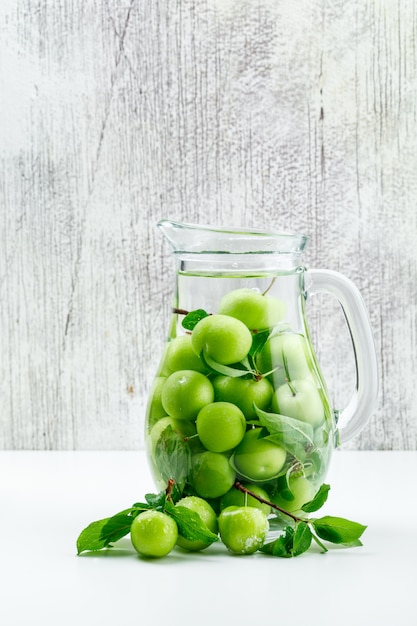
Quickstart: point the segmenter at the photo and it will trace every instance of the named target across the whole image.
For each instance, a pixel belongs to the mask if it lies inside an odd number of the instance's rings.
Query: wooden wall
[[[169,250],[155,224],[162,217],[209,224],[270,228],[307,233],[310,238],[305,264],[342,271],[359,286],[371,315],[380,365],[381,389],[379,406],[365,430],[346,446],[361,449],[417,449],[417,305],[416,300],[417,238],[417,4],[412,0],[1,0],[0,15],[0,447],[8,449],[136,449],[143,446],[144,406],[166,333],[173,288],[173,265]],[[311,332],[336,405],[343,405],[353,389],[353,365],[342,315],[335,304],[320,295],[309,304]]]

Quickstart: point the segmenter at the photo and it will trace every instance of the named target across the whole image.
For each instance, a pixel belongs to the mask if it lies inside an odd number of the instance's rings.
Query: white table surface
[[[354,452],[341,450],[334,454],[327,480],[332,486],[328,501],[320,512],[345,517],[369,525],[363,536],[364,547],[350,549],[336,548],[323,555],[316,549],[294,559],[275,558],[260,554],[249,556],[231,556],[217,543],[202,553],[188,554],[177,549],[165,559],[146,561],[136,555],[127,538],[121,540],[120,547],[105,552],[76,557],[75,541],[80,531],[90,522],[113,514],[142,499],[145,493],[155,491],[143,452],[0,452],[0,529],[2,543],[0,561],[0,623],[5,626],[50,625],[111,625],[144,624],[178,626],[203,626],[211,624],[260,625],[269,621],[273,624],[335,626],[375,624],[379,626],[417,622],[417,500],[416,496],[417,452]]]

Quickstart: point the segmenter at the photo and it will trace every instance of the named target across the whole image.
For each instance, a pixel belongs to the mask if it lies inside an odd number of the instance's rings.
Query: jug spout
[[[287,269],[296,268],[299,264],[299,259],[305,248],[308,238],[304,235],[275,231],[240,228],[201,226],[196,224],[182,223],[164,219],[159,222],[158,226],[171,245],[174,252],[183,255],[216,255],[221,256],[234,254],[233,261],[237,263],[239,257],[247,259],[245,265],[250,258],[255,262],[255,254],[263,258],[262,265],[278,268]]]

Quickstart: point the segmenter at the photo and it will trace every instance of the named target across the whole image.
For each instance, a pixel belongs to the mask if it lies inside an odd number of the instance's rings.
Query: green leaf
[[[278,477],[276,485],[276,490],[280,495],[284,499],[289,502],[294,500],[294,495],[290,488],[289,481],[289,477],[293,467],[289,467],[285,474]]]
[[[310,547],[312,540],[312,534],[310,529],[307,523],[303,522],[299,522],[296,526],[293,541],[292,555],[295,557],[307,551]]]
[[[327,422],[324,422],[323,426],[316,428],[316,429],[314,433],[314,441],[316,446],[320,448],[327,446],[329,442],[329,435]]]
[[[156,494],[150,493],[145,495],[146,502],[147,502],[152,509],[158,510],[162,511],[164,509],[166,498],[166,491],[161,491],[160,493]]]
[[[210,531],[199,515],[194,511],[180,505],[173,505],[171,502],[167,501],[165,507],[165,512],[173,518],[177,523],[180,535],[190,541],[202,541],[208,544],[218,541],[218,536]]]
[[[138,509],[133,509],[129,512],[125,512],[119,513],[111,517],[103,527],[101,533],[101,539],[105,541],[106,546],[119,540],[130,532],[130,528],[133,521],[141,511]]]
[[[291,558],[293,554],[294,529],[288,525],[285,529],[285,533],[272,542],[267,543],[263,545],[260,549],[260,551],[266,554],[269,554],[273,556],[287,558]]]
[[[182,322],[182,326],[187,330],[191,330],[192,331],[199,321],[209,315],[205,310],[201,309],[197,309],[188,313],[185,317]]]
[[[309,424],[290,417],[274,413],[269,413],[262,410],[255,406],[256,413],[262,425],[269,431],[270,435],[268,439],[281,446],[296,458],[302,462],[306,456],[306,446],[310,446],[314,447],[313,439],[314,435],[313,427]]]
[[[272,542],[264,545],[260,550],[261,552],[275,556],[286,558],[296,557],[307,551],[310,547],[312,539],[312,533],[307,523],[303,522],[297,522],[295,528],[288,526],[285,529],[285,533]]]
[[[312,533],[312,538],[322,550],[323,554],[324,553],[328,552],[328,549],[322,542],[316,534]]]
[[[329,516],[325,516],[318,519],[312,520],[313,527],[319,537],[327,541],[337,544],[341,544],[352,545],[360,538],[367,527],[359,523],[338,517]]]
[[[248,368],[246,364],[241,363],[236,363],[233,367],[230,365],[226,365],[219,363],[213,359],[203,352],[200,355],[201,360],[213,371],[220,374],[234,378],[246,376],[253,375],[253,372]]]
[[[131,508],[134,509],[147,510],[151,508],[154,508],[148,503],[134,503]],[[145,496],[145,500],[146,498],[148,496]]]
[[[254,357],[263,347],[268,339],[270,333],[270,329],[260,331],[256,332],[257,331],[252,331],[252,344],[251,348],[249,352],[250,356]]]
[[[163,481],[167,484],[170,479],[174,479],[173,498],[178,499],[183,491],[189,470],[190,460],[190,453],[188,445],[184,441],[169,425],[162,432],[155,447],[155,463],[161,475]]]
[[[102,536],[102,528],[106,525],[110,518],[106,518],[91,523],[81,532],[77,539],[77,553],[78,555],[85,551],[97,551],[103,549],[106,545],[106,540],[101,538]]]
[[[111,517],[93,522],[86,527],[80,534],[77,540],[77,553],[78,555],[85,551],[97,551],[110,546],[110,544],[114,543],[126,535],[130,532],[131,523],[140,512],[150,507],[142,504],[142,508],[135,506],[118,513]]]
[[[316,494],[312,500],[306,503],[301,507],[304,512],[312,512],[316,511],[321,508],[326,501],[328,496],[328,493],[330,489],[330,485],[326,484],[322,484]]]
[[[320,475],[322,470],[323,466],[326,466],[326,459],[322,449],[316,448],[317,449],[310,450],[307,454],[307,456],[303,464],[306,475],[311,476],[316,475]]]
[[[363,546],[363,543],[359,540],[361,539],[356,539],[358,540],[355,540],[347,542],[343,542],[343,544],[342,545],[346,547],[359,547]]]

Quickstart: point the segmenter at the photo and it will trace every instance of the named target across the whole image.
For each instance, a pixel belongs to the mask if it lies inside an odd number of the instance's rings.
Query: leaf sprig
[[[108,518],[92,522],[81,532],[77,540],[77,555],[87,551],[97,551],[113,547],[113,544],[128,534],[133,520],[144,511],[151,509],[161,511],[173,518],[177,524],[181,536],[191,541],[203,541],[209,544],[218,541],[219,537],[208,529],[197,513],[179,505],[176,507],[174,497],[177,492],[173,479],[168,481],[167,489],[157,494],[145,494],[146,503],[138,503]],[[368,526],[343,518],[326,515],[320,518],[303,518],[287,511],[249,490],[237,481],[234,486],[261,502],[268,504],[282,515],[291,519],[289,523],[284,522],[281,527],[282,533],[274,540],[264,544],[259,551],[270,556],[288,558],[298,556],[308,551],[313,541],[318,544],[323,552],[329,551],[323,541],[348,547],[362,546],[360,538]],[[301,508],[306,513],[315,512],[326,502],[330,486],[324,483],[313,499]]]
[[[195,512],[182,506],[175,506],[173,496],[177,492],[173,480],[169,480],[167,489],[157,494],[145,494],[146,503],[136,503],[131,507],[112,516],[89,524],[79,535],[77,541],[77,555],[89,551],[99,551],[106,548],[112,548],[114,543],[130,533],[131,524],[136,517],[146,510],[155,510],[163,512],[173,518],[178,526],[179,534],[190,541],[203,541],[208,544],[218,541],[218,536],[211,532]]]
[[[300,517],[276,505],[261,498],[237,482],[234,487],[269,505],[283,515],[288,517],[294,522],[283,527],[284,532],[276,539],[263,545],[260,551],[266,554],[287,558],[301,555],[309,549],[313,540],[319,545],[323,552],[327,552],[328,548],[323,544],[322,540],[335,544],[343,545],[347,547],[357,547],[362,546],[360,538],[368,526],[344,518],[327,515],[317,519],[312,519]],[[331,486],[327,484],[322,484],[312,501],[303,505],[301,510],[307,513],[314,512],[320,509],[326,501]]]

